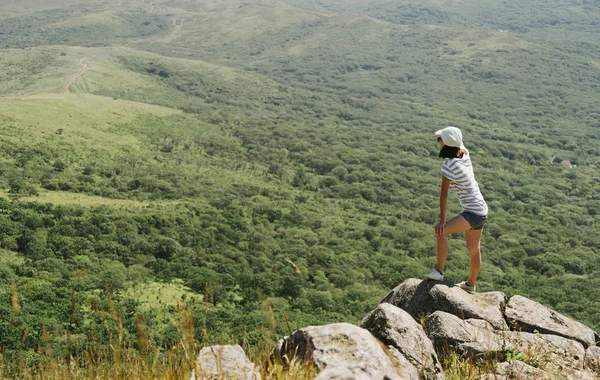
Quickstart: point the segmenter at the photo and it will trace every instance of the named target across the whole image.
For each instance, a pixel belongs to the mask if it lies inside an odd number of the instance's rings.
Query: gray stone
[[[600,347],[596,346],[589,346],[586,352],[585,363],[585,368],[597,372],[600,379]]]
[[[388,303],[382,303],[362,320],[361,327],[370,331],[373,335],[384,343],[397,349],[408,361],[414,365],[423,376],[424,379],[431,380],[435,379],[439,380],[445,378],[444,374],[433,345],[425,333],[422,327],[414,320],[410,314],[399,308]]]
[[[579,380],[596,380],[600,379],[599,374],[584,370],[575,370],[568,368],[563,369],[559,368],[552,371],[545,371],[547,372],[551,372],[555,375],[552,379],[558,379]]]
[[[316,380],[371,380],[373,379],[369,374],[368,364],[364,363],[352,363],[352,364],[329,366],[319,373],[315,379]],[[393,375],[389,376],[384,376],[382,380],[419,380],[419,377],[415,378],[401,377],[397,375]]]
[[[322,326],[312,326],[300,329],[295,332],[283,342],[280,351],[282,355],[288,362],[296,358],[314,363],[316,369],[322,371],[329,367],[364,368],[365,373],[372,379],[402,379],[397,373],[390,358],[385,352],[381,344],[366,330],[354,325],[346,323],[338,323]]]
[[[500,363],[496,366],[496,370],[495,375],[506,376],[510,379],[525,379],[548,380],[553,379],[552,375],[542,370],[529,365],[521,361],[515,360],[509,362],[504,362]]]
[[[343,366],[329,366],[319,373],[315,379],[316,380],[371,380],[371,378],[364,363],[354,364]]]
[[[484,320],[478,319],[466,319],[465,322],[472,326],[482,329],[491,331],[495,333],[500,332],[496,330],[495,330],[492,325],[488,322]]]
[[[241,346],[237,345],[233,346],[229,345],[221,346],[214,346],[204,347],[200,352],[197,360],[198,372],[198,376],[193,372],[190,380],[195,380],[197,377],[202,379],[213,380],[225,378],[235,378],[239,380],[261,380],[260,374],[255,367],[255,364],[248,360]]]
[[[444,311],[464,319],[482,319],[487,321],[497,330],[507,329],[502,311],[506,303],[506,297],[504,293],[500,292],[476,293],[471,294],[452,284],[426,280],[408,279],[399,285],[386,296],[381,303],[389,303],[406,311],[416,319],[439,310]]]
[[[512,377],[502,375],[498,375],[494,373],[490,373],[492,374],[485,374],[475,378],[478,380],[514,380],[514,378]]]
[[[559,379],[564,380],[598,380],[598,376],[588,371],[580,371],[569,368],[563,368],[560,366],[554,366],[552,362],[540,369],[515,360],[511,363],[504,363],[499,370],[502,374],[508,375],[508,379],[530,379],[534,380],[541,379],[551,379],[555,380]]]
[[[392,346],[387,347],[390,356],[391,356],[393,363],[402,377],[408,380],[421,380],[421,376],[419,374],[419,370],[400,352],[396,348]]]
[[[558,369],[569,368],[575,370],[580,370],[584,368],[584,363],[586,352],[583,346],[580,342],[555,335],[547,334],[536,334],[512,331],[506,335],[507,339],[522,352],[533,359],[548,360],[552,366]]]
[[[586,326],[572,319],[544,306],[539,303],[521,296],[516,295],[510,298],[505,310],[505,314],[512,330],[517,330],[526,332],[558,335],[570,339],[576,340],[583,344],[585,348],[595,345],[595,334],[593,330]]]
[[[454,315],[441,311],[437,311],[427,317],[425,323],[427,334],[434,344],[438,355],[443,355],[449,352],[451,348],[467,357],[474,358],[484,357],[499,360],[503,360],[506,352],[513,347],[494,329],[492,325],[484,321],[478,320],[462,320]]]
[[[422,304],[428,304],[432,302],[429,290],[435,285],[440,283],[430,281],[426,281],[415,279],[407,279],[391,291],[388,294],[380,303],[389,303],[406,311],[414,317],[417,317],[420,313],[424,315]]]

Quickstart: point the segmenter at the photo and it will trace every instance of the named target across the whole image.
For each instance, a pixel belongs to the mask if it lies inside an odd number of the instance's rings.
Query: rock
[[[506,376],[510,379],[524,379],[549,380],[554,379],[552,375],[546,372],[518,360],[514,360],[510,362],[497,363],[495,375]]]
[[[600,378],[600,347],[596,346],[589,346],[586,352],[585,361],[584,365],[586,369],[589,369],[597,372]]]
[[[271,351],[270,360],[275,364],[280,365],[291,362],[291,358],[286,355],[284,348],[285,343],[289,338],[289,336],[285,336],[283,339],[279,339],[278,342],[272,352]]]
[[[396,348],[392,346],[387,347],[389,354],[395,362],[396,368],[401,368],[400,372],[403,377],[408,380],[421,380],[421,376],[419,374],[419,370],[400,352]]]
[[[521,296],[516,295],[510,298],[505,310],[505,314],[512,330],[518,330],[526,332],[558,335],[570,339],[576,340],[583,344],[585,348],[595,345],[595,334],[593,330],[586,326],[574,320],[544,306],[539,303]]]
[[[430,303],[432,302],[429,290],[437,283],[414,279],[407,279],[391,291],[380,303],[389,303],[406,311],[414,317],[418,316],[419,311],[423,308],[419,305]]]
[[[422,327],[405,311],[388,303],[382,303],[362,320],[361,327],[370,331],[373,335],[384,343],[393,347],[414,366],[422,374],[424,379],[445,379],[443,371],[433,346]]]
[[[486,357],[498,360],[503,360],[506,352],[513,347],[500,335],[495,331],[492,325],[487,322],[480,320],[468,320],[464,321],[454,315],[441,311],[437,311],[432,314],[426,319],[425,324],[428,336],[434,344],[438,355],[444,354],[451,348],[467,357],[474,358]]]
[[[364,363],[356,364],[357,363],[345,366],[329,366],[318,374],[315,380],[372,380],[367,371],[366,365]]]
[[[511,331],[506,338],[520,351],[531,358],[531,360],[548,361],[557,369],[568,368],[575,370],[583,369],[586,352],[581,343],[560,336],[547,334],[535,334]]]
[[[380,343],[366,330],[348,323],[337,323],[328,325],[307,327],[296,331],[284,341],[280,350],[283,355],[283,359],[291,360],[295,357],[314,363],[315,368],[322,371],[327,368],[345,367],[352,368],[364,368],[364,372],[372,379],[403,379],[397,373],[390,358],[385,353]]]
[[[500,375],[494,374],[496,373],[493,373],[489,374],[485,374],[475,378],[478,380],[514,380],[515,378],[507,376]]]
[[[372,380],[369,374],[369,371],[366,363],[353,364],[338,366],[329,366],[318,374],[315,380]],[[419,380],[418,375],[414,378],[401,378],[394,375],[392,377],[384,376],[384,380],[404,379],[409,380]]]
[[[502,310],[504,309],[506,302],[506,294],[499,292],[477,293],[471,294],[451,284],[425,280],[409,279],[400,284],[385,297],[382,303],[389,303],[406,311],[416,319],[439,310],[449,313],[464,319],[482,319],[488,322],[497,330],[501,330],[507,328]]]
[[[510,364],[508,362],[508,365],[504,364],[498,369],[506,373],[510,373],[510,375],[502,375],[498,373],[492,373],[476,377],[477,380],[535,380],[550,379],[557,380],[555,379],[574,380],[596,380],[599,378],[589,373],[574,372],[564,373],[566,372],[553,373],[545,372],[538,369],[538,370],[534,372],[525,370],[525,372],[515,372],[513,369],[509,368]],[[524,369],[525,368],[518,365],[520,369]]]
[[[239,380],[260,380],[261,377],[254,365],[246,356],[241,346],[237,345],[233,346],[229,345],[217,346],[204,347],[200,352],[197,360],[198,370],[198,377],[208,379],[235,378]],[[192,372],[191,380],[196,379],[195,373]]]
[[[598,373],[593,373],[589,371],[581,370],[573,370],[569,368],[561,369],[552,371],[554,375],[553,379],[557,379],[580,380],[598,380],[600,377]],[[550,373],[551,371],[545,371]],[[560,374],[557,377],[556,374]]]

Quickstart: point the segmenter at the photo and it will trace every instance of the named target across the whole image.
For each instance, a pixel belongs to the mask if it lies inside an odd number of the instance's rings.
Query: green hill
[[[597,42],[600,7],[594,1],[571,1],[567,0],[545,1],[529,0],[521,2],[504,1],[506,2],[469,0],[463,1],[448,1],[430,0],[422,1],[406,0],[400,1],[378,0],[371,1],[347,0],[285,0],[287,4],[318,12],[343,13],[362,13],[382,20],[400,24],[429,24],[463,28],[478,28],[507,31],[547,37],[554,39],[577,39]]]
[[[111,335],[93,336],[105,323],[95,309],[109,310],[112,301],[122,317],[126,341],[135,342],[138,314],[157,347],[171,346],[178,341],[176,297],[187,304],[197,326],[196,337],[217,342],[235,338],[255,344],[265,341],[264,325],[280,336],[290,328],[333,321],[355,321],[374,307],[389,288],[409,277],[422,277],[434,264],[440,162],[432,132],[446,125],[459,125],[474,157],[475,171],[491,211],[483,242],[484,263],[478,288],[534,298],[599,330],[598,280],[600,257],[597,130],[599,125],[600,49],[594,29],[596,6],[589,2],[549,1],[534,19],[526,15],[539,3],[525,2],[523,12],[513,12],[514,3],[429,2],[285,1],[106,1],[63,2],[11,2],[0,6],[0,188],[0,272],[6,301],[16,292],[19,306],[0,304],[2,345],[13,358],[26,354],[31,364],[40,360],[41,326],[57,326],[50,334],[61,356],[72,349],[62,338],[69,330],[83,347],[111,342]],[[463,239],[450,239],[449,280],[462,281],[469,266]],[[558,164],[567,159],[577,166],[569,169]],[[161,292],[155,301],[148,293]]]

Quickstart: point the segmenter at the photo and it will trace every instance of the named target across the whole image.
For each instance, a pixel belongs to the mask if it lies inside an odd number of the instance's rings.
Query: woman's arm
[[[440,211],[440,219],[439,223],[435,227],[435,231],[437,236],[442,235],[444,231],[444,227],[446,223],[447,209],[448,189],[449,191],[450,180],[446,177],[442,175],[442,181],[440,195],[440,205],[439,203]]]

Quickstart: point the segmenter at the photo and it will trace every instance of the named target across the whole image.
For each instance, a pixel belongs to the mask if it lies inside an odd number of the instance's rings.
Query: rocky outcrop
[[[492,358],[498,360],[504,360],[505,354],[512,348],[508,342],[486,321],[480,320],[463,320],[451,314],[442,311],[438,311],[427,317],[425,324],[429,337],[433,342],[437,350],[443,358],[448,353],[452,351],[457,352],[466,357],[473,358]]]
[[[518,360],[514,360],[510,362],[504,362],[497,364],[495,371],[493,373],[480,377],[480,380],[506,380],[521,379],[549,380],[554,379],[552,375]]]
[[[506,295],[500,292],[476,293],[470,294],[452,284],[443,284],[438,282],[409,279],[398,286],[385,297],[382,302],[387,302],[404,310],[417,319],[437,311],[443,311],[465,319],[473,318],[486,320],[496,329],[500,330],[507,327],[503,314],[503,310],[506,304]]]
[[[589,328],[536,302],[520,296],[513,296],[508,301],[503,293],[497,292],[469,294],[451,284],[444,284],[439,282],[410,279],[399,285],[386,296],[381,303],[389,303],[407,311],[417,322],[425,317],[425,330],[439,357],[444,359],[451,351],[470,358],[491,358],[500,363],[491,378],[519,378],[516,374],[521,374],[520,378],[554,378],[559,374],[565,378],[578,380],[600,378],[600,354],[595,346],[598,335]],[[517,361],[516,357],[526,359],[527,363]],[[501,362],[507,358],[511,362]],[[381,338],[377,332],[372,333]]]
[[[577,370],[583,369],[586,352],[582,344],[577,341],[568,339],[560,336],[548,334],[535,334],[523,332],[512,331],[508,334],[505,334],[508,340],[512,343],[514,347],[518,347],[522,352],[531,353],[530,356],[535,355],[546,358],[554,365],[561,368],[571,368]]]
[[[274,362],[285,365],[298,360],[312,363],[319,372],[317,380],[343,379],[352,380],[372,379],[405,380],[441,380],[445,378],[439,359],[448,359],[457,354],[464,358],[488,360],[493,372],[475,378],[482,379],[564,379],[589,380],[600,379],[600,350],[598,336],[593,330],[570,318],[524,297],[514,296],[507,301],[504,293],[496,292],[470,294],[451,284],[410,279],[397,286],[375,309],[366,315],[358,326],[346,323],[306,327],[281,340],[273,355]],[[240,346],[215,346],[201,350],[198,365],[207,379],[232,376],[238,379],[260,379],[259,374],[247,359]]]
[[[592,369],[590,370],[597,372],[600,376],[600,347],[596,346],[592,346],[587,349],[586,353],[585,362],[585,368]]]
[[[204,347],[200,352],[197,361],[198,374],[192,372],[191,380],[200,379],[214,380],[226,378],[227,379],[234,378],[240,380],[260,380],[261,377],[254,365],[246,356],[241,346],[223,345]]]
[[[506,307],[505,313],[511,327],[511,329],[528,332],[536,332],[561,336],[570,339],[578,341],[583,344],[585,348],[595,345],[595,334],[593,330],[582,324],[552,310],[536,302],[521,296],[515,295],[509,301]]]
[[[366,363],[353,363],[351,364],[329,366],[319,373],[315,380],[371,380],[370,372]],[[388,377],[384,377],[384,379],[388,379]]]
[[[369,331],[377,338],[384,343],[393,347],[401,353],[402,358],[406,358],[422,374],[424,379],[444,379],[443,371],[432,343],[428,338],[423,329],[408,313],[388,303],[382,303],[362,320],[361,326]]]
[[[399,375],[391,358],[387,355],[382,346],[367,330],[348,323],[339,323],[322,326],[312,326],[297,330],[294,334],[283,341],[280,351],[284,356],[283,362],[299,358],[303,360],[312,362],[319,371],[331,367],[329,373],[333,373],[333,368],[339,367],[339,372],[344,368],[352,368],[352,373],[363,373],[371,379],[384,379],[397,380],[406,378]]]
[[[401,369],[403,377],[408,380],[418,380],[422,379],[421,372],[399,351],[395,347],[391,346],[387,346],[388,354],[393,360],[392,361]],[[440,376],[441,378],[445,378],[442,372]]]

